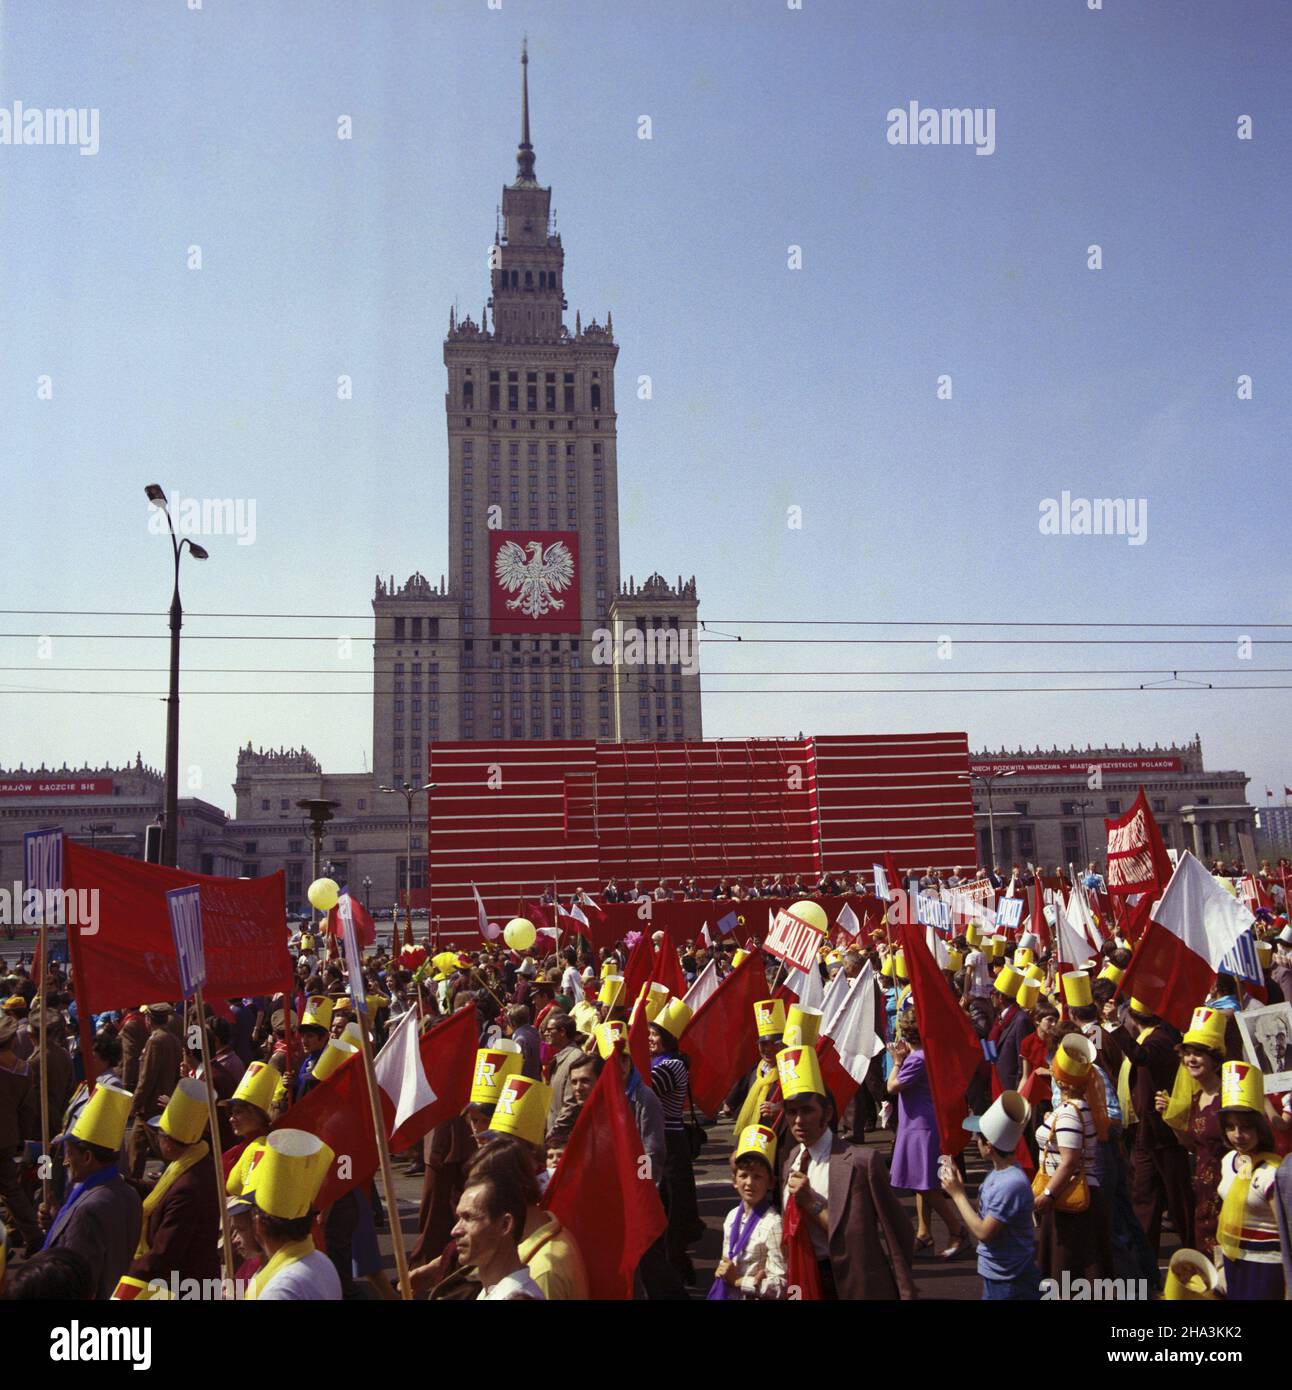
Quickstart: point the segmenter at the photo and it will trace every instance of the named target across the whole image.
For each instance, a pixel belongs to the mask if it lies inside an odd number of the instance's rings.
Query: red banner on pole
[[[199,888],[207,975],[205,992],[214,998],[273,995],[291,975],[286,916],[283,872],[247,881],[202,875],[191,871],[147,864],[69,841],[65,842],[64,889],[90,894],[91,920],[68,926],[74,950],[78,1007],[83,1013],[100,1012],[156,1000],[175,1001],[183,994],[166,896],[168,890],[195,885]]]

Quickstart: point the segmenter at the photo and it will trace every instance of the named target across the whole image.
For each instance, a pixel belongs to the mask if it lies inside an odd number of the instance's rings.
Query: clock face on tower
[[[580,633],[580,618],[577,532],[515,531],[491,533],[490,565],[491,631],[495,633]]]

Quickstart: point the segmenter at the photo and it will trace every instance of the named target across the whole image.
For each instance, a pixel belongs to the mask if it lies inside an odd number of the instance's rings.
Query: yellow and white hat
[[[552,1089],[549,1085],[519,1074],[512,1074],[505,1080],[500,1090],[497,1105],[488,1127],[492,1132],[513,1135],[534,1145],[542,1145],[545,1136],[547,1115],[552,1096]]]
[[[903,981],[908,980],[909,976],[906,965],[904,951],[899,949],[893,956],[894,968],[894,972],[897,979]]]
[[[342,1064],[360,1051],[357,1047],[341,1038],[331,1038],[316,1059],[311,1074],[315,1082],[323,1082],[333,1075]]]
[[[1128,1006],[1132,1013],[1138,1014],[1143,1017],[1155,1017],[1153,1008],[1148,1004],[1133,996],[1128,999]]]
[[[612,957],[602,962],[600,969],[600,977],[603,981],[608,978],[619,974],[619,968],[617,960]]]
[[[762,1124],[750,1124],[742,1130],[733,1156],[736,1160],[746,1155],[753,1155],[763,1158],[775,1174],[777,1138],[774,1130]]]
[[[787,1047],[800,1046],[815,1047],[823,1019],[823,1012],[818,1009],[804,1007],[796,1002],[789,1007],[783,1036]]]
[[[274,1092],[279,1080],[279,1073],[266,1062],[252,1061],[247,1067],[238,1085],[230,1099],[258,1108],[267,1115],[271,1108]]]
[[[469,1104],[496,1104],[503,1084],[507,1078],[521,1070],[523,1059],[520,1045],[508,1039],[503,1039],[491,1046],[477,1051]]]
[[[267,1135],[265,1150],[257,1167],[254,1186],[250,1194],[258,1212],[285,1220],[295,1220],[309,1215],[334,1157],[334,1151],[315,1134],[300,1129],[282,1128]]]
[[[1039,984],[1045,980],[1045,971],[1038,965],[1034,963],[1027,967],[1024,973],[1026,980],[1037,982]]]
[[[639,999],[640,1005],[644,1012],[648,1022],[654,1022],[657,1016],[669,1000],[670,994],[668,987],[657,982],[650,982],[643,986]]]
[[[1119,985],[1125,973],[1124,969],[1118,967],[1111,961],[1107,961],[1099,973],[1098,978],[1109,980],[1115,985]]]
[[[314,995],[307,999],[305,1011],[300,1023],[302,1029],[312,1027],[330,1031],[333,1012],[333,1000],[327,995]]]
[[[1225,1011],[1203,1006],[1194,1009],[1189,1029],[1182,1037],[1182,1045],[1196,1045],[1208,1048],[1224,1055],[1226,1027],[1229,1016]]]
[[[953,947],[947,949],[948,962],[947,967],[952,973],[958,972],[963,968],[965,960],[965,953]]]
[[[652,1021],[655,1026],[667,1032],[679,1041],[691,1019],[693,1011],[681,998],[672,998],[656,1015]]]
[[[1035,961],[1034,952],[1030,949],[1021,947],[1015,950],[1012,961],[1014,968],[1022,972]]]
[[[776,1060],[783,1099],[788,1100],[802,1094],[814,1094],[825,1097],[827,1093],[815,1051],[812,1046],[798,1045],[782,1049],[777,1055]]]
[[[1009,998],[1015,998],[1023,981],[1023,975],[1011,965],[1005,964],[997,974],[993,982],[993,987],[996,991]]]
[[[1269,969],[1272,964],[1274,955],[1274,947],[1272,943],[1267,941],[1257,941],[1255,945],[1258,961],[1262,969]]]
[[[1069,1034],[1062,1038],[1054,1054],[1051,1066],[1052,1072],[1061,1083],[1074,1087],[1082,1084],[1089,1075],[1094,1064],[1096,1054],[1094,1046],[1083,1034]]]
[[[1070,1007],[1090,1006],[1093,1002],[1092,988],[1088,972],[1081,970],[1063,972],[1061,979],[1065,1003]]]
[[[609,1008],[613,1008],[618,1002],[624,986],[624,976],[617,974],[603,975],[597,1002]]]
[[[134,1094],[100,1084],[81,1111],[71,1129],[66,1132],[65,1137],[115,1152],[122,1146]]]
[[[1035,980],[1025,977],[1020,984],[1015,998],[1019,1007],[1025,1011],[1029,1011],[1034,1008],[1038,1000],[1040,991],[1040,984]]]
[[[780,1037],[784,1035],[786,1024],[786,1013],[784,1001],[778,998],[755,1001],[754,1010],[757,1035],[760,1039]]]
[[[363,1034],[362,1029],[358,1021],[352,1019],[345,1027],[340,1035],[340,1040],[345,1042],[358,1049],[362,1049]]]
[[[186,1145],[194,1144],[201,1139],[208,1122],[208,1113],[206,1089],[202,1082],[189,1077],[183,1077],[178,1080],[167,1105],[161,1116],[148,1122],[174,1141]]]
[[[599,1055],[604,1059],[610,1058],[621,1041],[627,1046],[628,1026],[623,1020],[610,1020],[595,1026],[594,1033]]]
[[[882,977],[887,978],[892,978],[894,974],[894,958],[892,954],[887,954],[883,957],[880,972]]]
[[[1221,1067],[1221,1110],[1239,1110],[1265,1115],[1265,1100],[1264,1077],[1260,1070],[1245,1061],[1227,1061]]]
[[[732,969],[737,969],[750,954],[745,948],[738,948],[732,958]]]

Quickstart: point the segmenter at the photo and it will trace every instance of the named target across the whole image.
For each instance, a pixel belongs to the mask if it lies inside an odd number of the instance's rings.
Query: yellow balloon
[[[339,899],[339,885],[332,879],[324,877],[313,881],[307,891],[307,898],[313,908],[325,912],[335,907]]]
[[[518,917],[510,921],[505,928],[503,934],[506,944],[515,951],[523,951],[532,946],[536,938],[537,932],[533,923],[527,919]]]
[[[793,915],[806,922],[824,935],[828,929],[828,919],[825,911],[818,902],[811,900],[801,900],[792,905],[790,909]]]

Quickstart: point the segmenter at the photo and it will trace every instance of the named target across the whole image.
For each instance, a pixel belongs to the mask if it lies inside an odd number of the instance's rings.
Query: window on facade
[[[267,799],[261,799],[261,810],[266,812],[270,810],[270,801]]]
[[[1107,801],[1107,812],[1110,816],[1121,814],[1122,804],[1120,800],[1110,800]]]
[[[1152,808],[1155,813],[1164,813],[1167,808],[1165,798],[1155,798],[1152,802]]]

